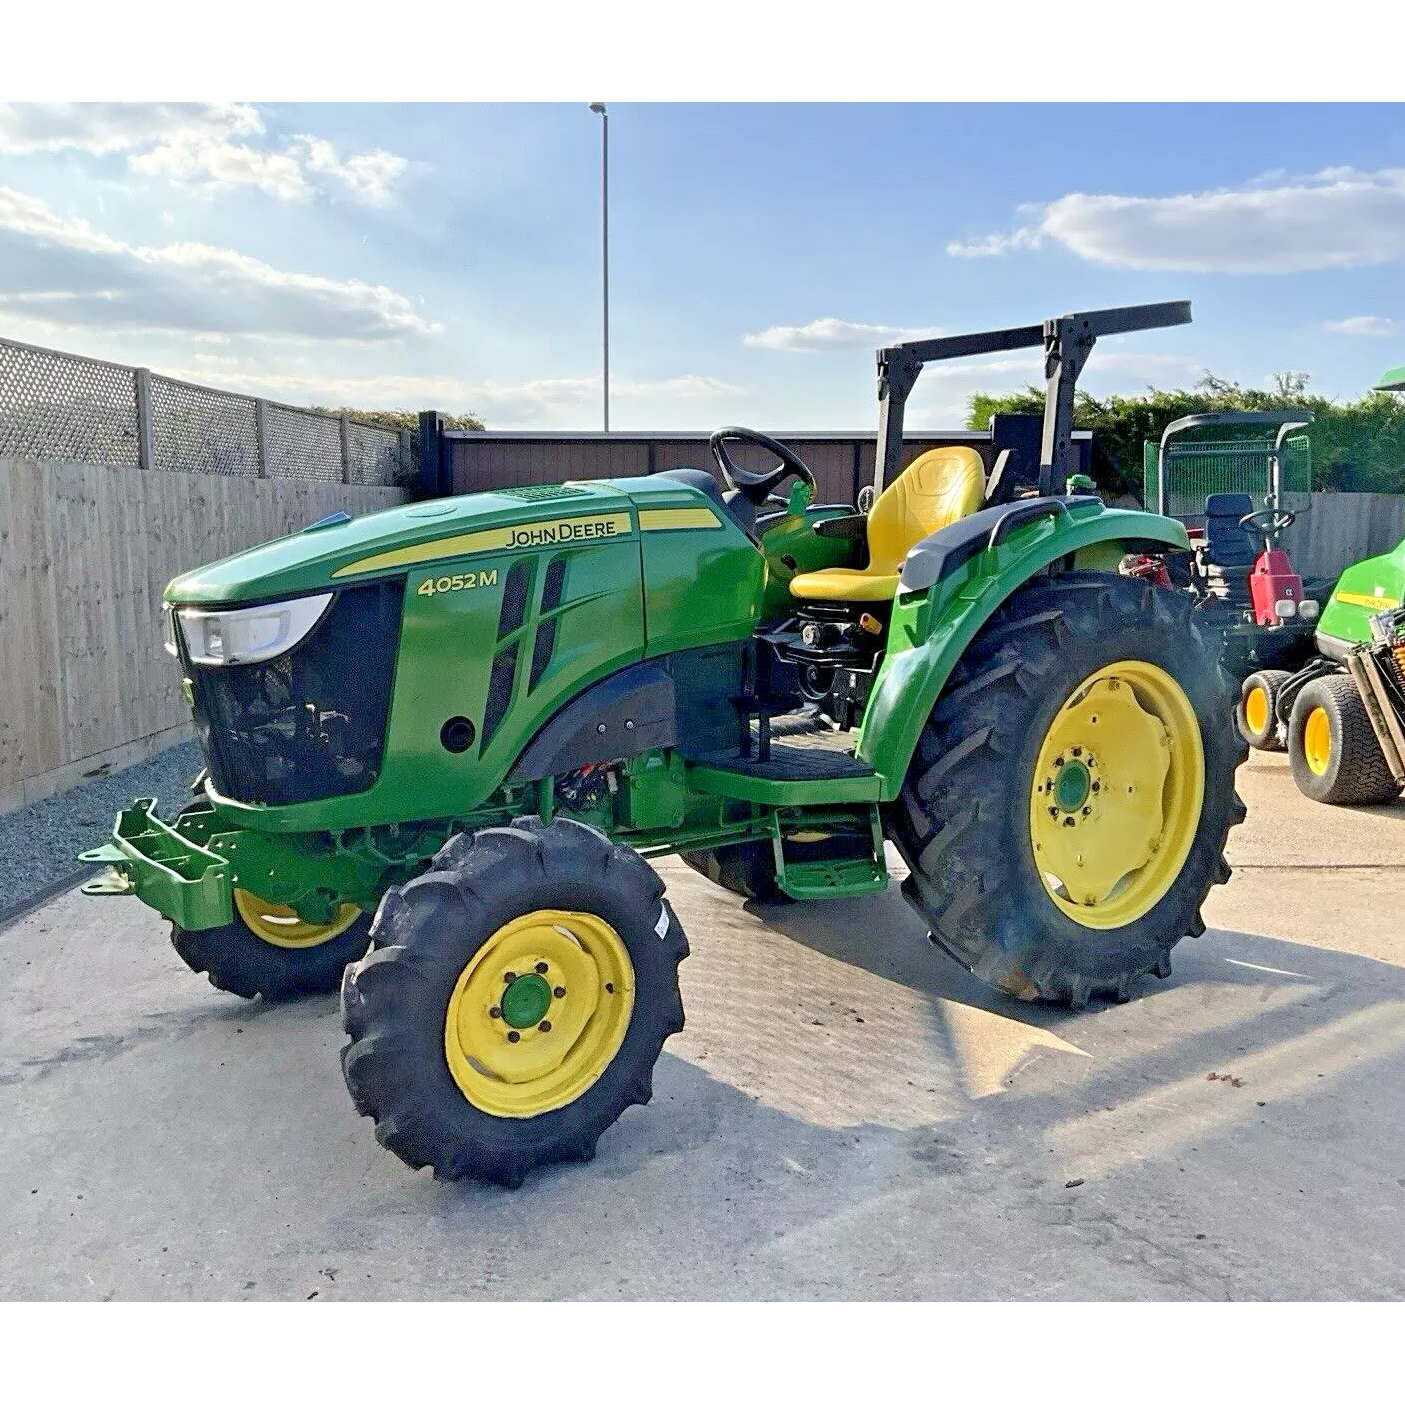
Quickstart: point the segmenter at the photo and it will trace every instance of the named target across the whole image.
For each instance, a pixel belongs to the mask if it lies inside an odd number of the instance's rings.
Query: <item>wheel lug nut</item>
[[[1091,814],[1091,808],[1086,806],[1082,810],[1082,815],[1087,816]]]
[[[521,1037],[520,1033],[515,1029],[509,1031],[507,1035],[508,1042],[515,1043],[519,1041]]]
[[[613,983],[607,982],[605,986],[606,993],[614,994],[614,988]]]
[[[563,986],[558,986],[553,989],[553,996],[558,999],[563,998],[566,994],[566,988]]]
[[[538,1024],[538,1031],[545,1033],[550,1032],[552,1026],[550,1020],[544,1020]]]
[[[545,974],[548,969],[548,965],[545,961],[536,962],[535,971],[539,974]]]
[[[495,1019],[499,1019],[503,1016],[500,1008],[495,1006],[495,1007],[490,1008],[489,1013],[490,1018]]]
[[[517,978],[517,974],[511,970],[504,973],[503,978],[505,984],[509,984]]]

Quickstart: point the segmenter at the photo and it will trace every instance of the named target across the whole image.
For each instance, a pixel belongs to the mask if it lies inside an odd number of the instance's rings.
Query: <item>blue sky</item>
[[[1095,393],[1189,384],[1205,369],[1258,386],[1276,370],[1304,370],[1325,394],[1354,397],[1405,354],[1405,106],[946,106],[660,105],[611,103],[612,427],[701,428],[732,421],[768,429],[869,427],[875,420],[873,349],[902,336],[1012,325],[1083,307],[1191,297],[1194,325],[1100,343],[1083,381]],[[291,401],[476,411],[494,428],[599,428],[599,123],[582,103],[563,105],[117,105],[0,107],[0,334]],[[910,422],[926,428],[960,422],[971,391],[1008,389],[1038,377],[1038,357],[1025,354],[927,371],[914,398]]]

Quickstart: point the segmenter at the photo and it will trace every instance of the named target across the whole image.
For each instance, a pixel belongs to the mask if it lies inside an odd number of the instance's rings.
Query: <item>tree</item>
[[[1143,395],[1100,398],[1078,391],[1075,424],[1094,433],[1093,477],[1106,492],[1141,495],[1143,443],[1157,439],[1169,422],[1190,414],[1306,408],[1316,416],[1308,434],[1312,448],[1314,488],[1400,493],[1405,490],[1405,397],[1374,391],[1354,401],[1339,403],[1309,392],[1309,374],[1298,371],[1276,372],[1272,391],[1247,388],[1207,372],[1192,390],[1161,390],[1149,387]],[[993,413],[1043,413],[1044,392],[1032,386],[1005,396],[973,395],[966,420],[969,428],[986,428]]]

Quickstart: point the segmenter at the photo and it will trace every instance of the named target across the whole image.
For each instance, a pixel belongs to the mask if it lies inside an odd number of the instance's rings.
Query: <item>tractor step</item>
[[[858,843],[858,836],[854,834],[855,848],[867,848],[867,853],[803,860],[787,858],[779,827],[773,832],[772,844],[776,870],[776,884],[784,892],[797,900],[809,900],[861,896],[886,890],[888,880],[881,818],[877,805],[868,805],[867,810],[868,832],[866,845]]]

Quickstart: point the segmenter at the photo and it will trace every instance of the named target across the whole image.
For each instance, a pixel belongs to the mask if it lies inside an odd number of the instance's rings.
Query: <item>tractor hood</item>
[[[623,480],[503,489],[417,503],[354,518],[338,513],[297,532],[177,576],[166,588],[165,599],[175,605],[247,603],[296,595],[405,571],[419,562],[500,548],[628,535],[635,531],[634,499],[641,496],[638,486]],[[675,483],[669,497],[690,498],[691,490]]]

